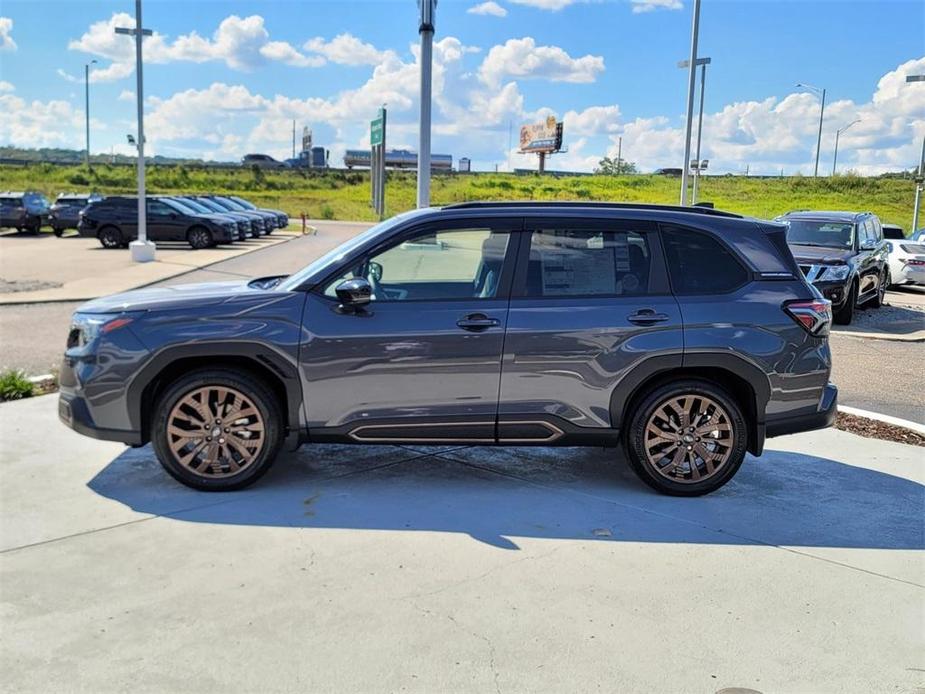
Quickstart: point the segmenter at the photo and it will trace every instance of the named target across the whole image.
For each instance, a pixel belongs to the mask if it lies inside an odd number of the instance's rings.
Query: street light
[[[816,152],[814,173],[814,177],[818,176],[819,159],[820,154],[822,130],[826,95],[826,90],[804,83],[798,83],[796,87],[805,89],[813,92],[818,95],[821,95],[821,106],[818,131]]]
[[[420,65],[420,110],[417,185],[417,208],[430,207],[431,147],[432,53],[436,0],[418,0],[420,11],[419,33],[421,37]]]
[[[136,27],[132,28],[119,27],[115,28],[115,34],[135,36],[136,60],[137,135],[136,144],[138,152],[137,161],[138,199],[138,238],[129,244],[132,260],[136,262],[147,262],[155,260],[155,245],[148,241],[146,231],[145,163],[144,158],[143,97],[142,46],[143,37],[152,35],[152,30],[142,29],[142,11],[141,0],[135,0]]]
[[[688,204],[688,192],[687,188],[691,154],[691,139],[693,116],[693,106],[698,45],[700,6],[700,0],[694,0],[691,37],[691,47],[688,65],[689,72],[688,79],[687,114],[685,136],[685,150],[682,174],[680,204],[684,206]]]
[[[696,153],[695,158],[698,163],[701,157],[701,143],[704,101],[705,77],[706,66],[712,62],[710,57],[696,59],[696,65],[701,66],[700,102],[699,109],[697,140]],[[695,173],[694,177],[693,190],[691,202],[696,203],[698,195],[698,185],[701,168],[694,167]],[[679,68],[689,67],[689,61],[685,60],[678,63]]]
[[[85,65],[85,120],[86,128],[85,132],[86,136],[86,164],[89,169],[90,165],[90,127],[89,104],[89,66],[98,62],[95,58]]]
[[[857,123],[861,120],[857,119],[836,131],[836,136],[834,153],[833,160],[832,175],[834,176],[836,172],[837,155],[838,151],[839,142],[840,134],[844,132]]]
[[[922,151],[916,181],[916,189],[914,203],[914,207],[912,229],[913,232],[918,229],[919,219],[919,212],[921,195],[925,181],[925,137],[923,139]],[[925,75],[906,75],[906,83],[925,82]]]

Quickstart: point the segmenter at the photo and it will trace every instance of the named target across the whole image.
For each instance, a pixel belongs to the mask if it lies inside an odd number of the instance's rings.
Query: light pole
[[[152,35],[152,30],[142,29],[142,5],[141,0],[135,0],[136,26],[132,28],[119,27],[115,28],[115,33],[134,36],[136,47],[137,138],[138,224],[138,239],[129,244],[132,260],[136,262],[146,262],[155,260],[155,245],[147,240],[146,227],[145,161],[144,156],[143,98],[142,45],[143,37]]]
[[[836,134],[835,146],[833,159],[832,176],[836,175],[836,170],[837,158],[840,134],[844,132],[857,123],[860,122],[860,119],[856,119],[847,125],[839,129],[837,129]]]
[[[923,138],[922,152],[918,169],[918,173],[916,179],[916,188],[914,202],[912,229],[914,233],[919,227],[919,212],[921,195],[925,181],[925,138]],[[906,75],[906,83],[925,82],[925,75]]]
[[[688,63],[689,74],[688,79],[687,112],[685,135],[685,147],[681,186],[680,205],[685,206],[688,202],[688,179],[691,155],[691,140],[693,117],[693,108],[699,28],[700,0],[694,0],[692,25],[690,57]]]
[[[706,66],[712,62],[710,57],[696,59],[696,65],[701,67],[700,97],[696,152],[695,160],[700,163],[701,155],[701,144],[704,100],[705,76]],[[691,203],[696,203],[698,195],[698,186],[701,168],[698,166],[695,171]],[[689,67],[689,61],[685,60],[678,63],[679,68]]]
[[[817,87],[803,83],[798,83],[796,87],[805,89],[811,91],[821,97],[821,106],[817,139],[817,143],[815,160],[814,177],[818,177],[818,171],[820,154],[822,130],[826,96],[826,89]]]
[[[419,31],[421,39],[420,62],[420,110],[417,185],[417,208],[430,207],[431,147],[432,49],[436,0],[418,0],[420,11]]]
[[[89,104],[89,66],[98,62],[94,59],[85,65],[85,124],[86,146],[86,166],[90,168],[90,127]]]

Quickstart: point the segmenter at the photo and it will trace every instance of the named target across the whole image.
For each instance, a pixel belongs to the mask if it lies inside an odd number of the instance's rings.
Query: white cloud
[[[4,80],[0,80],[0,93],[7,92],[11,92],[16,90],[13,84],[9,82]]]
[[[83,112],[74,109],[68,101],[54,100],[47,102],[36,101],[28,102],[17,96],[10,94],[0,94],[0,142],[21,147],[43,147],[64,146],[79,147],[78,135],[83,132]]]
[[[318,67],[326,63],[325,59],[319,56],[306,56],[302,54],[287,42],[279,41],[270,41],[260,48],[260,53],[266,58],[272,61],[277,61],[297,67]]]
[[[496,2],[489,0],[478,4],[467,9],[468,14],[502,17],[507,16],[507,10]]]
[[[117,98],[119,101],[132,102],[136,101],[136,93],[131,90],[123,89]]]
[[[620,121],[621,112],[618,104],[608,106],[592,106],[580,112],[572,110],[565,113],[562,119],[570,135],[589,136],[601,135],[618,132],[621,128]]]
[[[604,61],[602,56],[586,55],[580,58],[573,58],[559,46],[537,46],[532,36],[518,39],[509,39],[506,43],[492,47],[479,69],[480,76],[485,83],[491,85],[499,85],[504,77],[543,79],[561,82],[584,83],[594,82],[598,74],[604,70]]]
[[[630,0],[632,7],[632,12],[636,14],[650,12],[658,9],[679,10],[683,9],[683,3],[679,0]]]
[[[578,2],[585,2],[589,0],[508,0],[513,3],[528,6],[544,10],[557,11]]]
[[[322,37],[316,37],[306,42],[303,47],[306,51],[318,54],[334,63],[353,66],[364,65],[376,65],[383,61],[390,52],[377,50],[372,44],[367,43],[348,33],[343,33],[326,42]]]
[[[6,17],[0,17],[0,51],[13,51],[17,50],[17,43],[12,39],[13,19]]]

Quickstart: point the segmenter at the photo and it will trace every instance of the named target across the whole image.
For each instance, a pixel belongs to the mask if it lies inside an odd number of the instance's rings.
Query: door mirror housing
[[[380,263],[373,261],[369,261],[368,266],[368,274],[374,281],[378,282],[382,280],[383,274],[383,267]]]
[[[863,241],[860,246],[860,250],[873,250],[876,248],[877,242],[873,240],[868,240]]]
[[[365,278],[353,278],[344,281],[335,288],[335,292],[340,303],[340,309],[348,311],[357,311],[371,302],[372,290],[370,283]]]

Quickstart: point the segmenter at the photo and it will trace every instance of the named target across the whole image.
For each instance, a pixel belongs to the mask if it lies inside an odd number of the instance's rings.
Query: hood
[[[83,313],[115,313],[123,311],[160,310],[175,308],[181,306],[201,306],[220,303],[229,299],[251,294],[266,297],[267,291],[248,286],[248,280],[191,284],[144,288],[94,299],[80,306],[76,311]]]
[[[790,244],[791,252],[798,263],[806,263],[833,264],[844,263],[855,254],[853,250],[800,245],[798,244]]]

